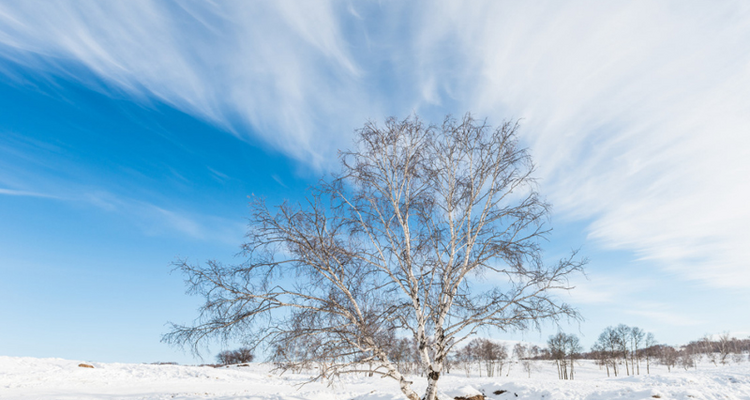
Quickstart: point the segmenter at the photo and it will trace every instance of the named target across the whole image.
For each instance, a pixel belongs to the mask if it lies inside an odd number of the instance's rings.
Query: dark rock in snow
[[[478,394],[478,395],[467,397],[462,396],[458,396],[453,399],[457,400],[485,400],[485,396],[481,394]]]

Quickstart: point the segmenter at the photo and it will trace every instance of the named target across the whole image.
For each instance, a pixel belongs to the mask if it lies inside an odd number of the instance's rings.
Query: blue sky
[[[429,121],[470,111],[496,124],[507,118],[521,118],[521,137],[536,161],[541,190],[554,207],[548,254],[552,259],[578,247],[591,259],[587,272],[566,300],[579,307],[587,321],[564,329],[581,334],[588,347],[605,326],[626,323],[654,332],[658,340],[674,345],[726,330],[744,338],[750,334],[746,305],[750,303],[750,113],[750,6],[744,2],[470,2],[219,2],[23,2],[0,2],[0,319],[0,354],[128,362],[195,361],[187,354],[159,342],[167,321],[186,323],[193,318],[200,300],[185,295],[181,276],[169,272],[174,258],[235,260],[244,234],[248,195],[265,196],[269,203],[300,198],[308,186],[337,167],[336,150],[350,147],[353,132],[367,120],[417,113]],[[509,334],[504,338],[541,341],[556,328],[548,326],[543,333]],[[221,348],[215,343],[206,354],[210,357]]]

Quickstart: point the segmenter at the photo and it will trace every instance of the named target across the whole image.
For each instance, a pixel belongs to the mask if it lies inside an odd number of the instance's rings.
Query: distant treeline
[[[444,373],[461,370],[468,376],[472,374],[488,377],[509,376],[512,370],[531,376],[540,361],[551,361],[556,365],[559,379],[574,379],[577,360],[592,360],[610,376],[649,374],[654,364],[666,366],[669,372],[674,368],[697,368],[701,359],[717,366],[750,361],[750,338],[740,339],[724,333],[713,338],[707,336],[682,346],[676,347],[657,343],[653,334],[640,328],[621,325],[605,328],[589,351],[584,351],[577,336],[573,334],[560,333],[550,336],[545,347],[520,342],[510,347],[504,343],[485,338],[476,338],[462,346],[457,345],[446,357]],[[297,372],[318,367],[317,363],[327,363],[333,361],[318,356],[319,343],[299,341],[296,346],[274,348],[270,360],[278,367],[284,369],[288,364],[294,365]],[[419,353],[415,340],[408,338],[399,338],[391,334],[380,338],[388,352],[386,356],[397,365],[400,371],[407,374],[425,374],[420,368]],[[217,366],[252,362],[254,358],[252,351],[247,347],[231,351],[223,351],[217,357]],[[371,360],[362,359],[360,372],[371,375],[375,372]]]
[[[560,335],[576,337],[573,335],[560,334],[550,337],[547,349],[542,349],[535,358],[541,360],[553,360],[559,364],[566,360],[572,371],[573,361],[577,359],[593,360],[610,375],[618,376],[624,372],[627,376],[641,374],[641,367],[645,366],[645,373],[650,373],[651,364],[656,363],[666,366],[669,372],[675,367],[690,368],[697,368],[699,360],[704,358],[715,365],[724,365],[730,362],[739,363],[750,359],[750,339],[739,339],[724,333],[713,339],[707,336],[683,346],[677,347],[656,343],[654,336],[637,327],[631,327],[621,324],[616,327],[607,327],[601,334],[589,352],[561,351],[558,344]],[[560,379],[568,379],[563,374]]]
[[[593,360],[609,376],[649,374],[654,364],[666,366],[669,372],[677,366],[686,369],[697,368],[699,360],[703,359],[715,365],[741,362],[750,360],[750,339],[739,339],[726,333],[713,338],[707,336],[683,346],[676,347],[657,343],[654,335],[640,328],[621,325],[605,328],[589,351],[584,351],[577,336],[573,334],[559,333],[549,337],[546,347],[517,342],[511,349],[507,344],[484,338],[477,338],[448,354],[445,372],[449,374],[453,370],[462,370],[468,375],[475,373],[485,377],[508,376],[514,368],[529,376],[535,371],[535,361],[551,361],[556,365],[559,379],[574,379],[576,362],[580,360]],[[408,338],[393,340],[390,356],[408,373],[419,373],[416,347]]]

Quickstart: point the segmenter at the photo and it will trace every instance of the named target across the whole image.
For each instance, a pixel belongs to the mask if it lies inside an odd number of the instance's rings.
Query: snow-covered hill
[[[330,386],[319,382],[297,387],[309,377],[305,375],[271,373],[269,365],[252,364],[248,367],[217,368],[190,366],[102,363],[89,363],[95,368],[84,368],[77,366],[83,361],[10,357],[0,356],[0,399],[142,399],[146,400],[167,399],[213,399],[232,400],[241,399],[286,400],[404,400],[394,381],[377,377],[349,376]],[[577,375],[574,381],[557,381],[555,367],[547,363],[539,363],[537,371],[529,378],[516,366],[507,377],[493,378],[467,377],[463,371],[455,371],[441,379],[442,399],[449,399],[453,396],[484,392],[490,400],[533,399],[538,400],[561,399],[610,400],[649,399],[653,398],[694,400],[701,399],[750,399],[750,363],[717,367],[703,363],[697,370],[675,370],[668,372],[661,367],[654,368],[651,374],[632,377],[607,378],[605,373],[590,362],[584,361],[576,367]],[[423,378],[414,377],[416,389],[423,389]]]

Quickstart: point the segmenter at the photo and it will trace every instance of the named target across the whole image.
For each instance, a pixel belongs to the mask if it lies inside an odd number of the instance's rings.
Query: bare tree
[[[679,358],[679,354],[677,350],[671,346],[663,345],[658,345],[658,354],[659,360],[661,364],[667,366],[669,373],[671,370],[677,363]]]
[[[615,328],[615,332],[618,338],[617,343],[619,345],[619,349],[618,353],[623,360],[626,368],[626,375],[630,376],[630,370],[628,362],[629,360],[629,345],[631,333],[631,329],[628,325],[620,324]]]
[[[624,344],[619,330],[610,326],[606,328],[600,335],[592,350],[592,351],[597,352],[600,358],[600,363],[606,367],[607,376],[610,376],[610,367],[615,377],[618,377],[618,369],[619,359],[623,351]]]
[[[714,348],[714,342],[710,339],[708,335],[704,335],[704,337],[700,339],[699,343],[702,350],[703,354],[705,354],[708,360],[716,366],[718,361],[717,355]]]
[[[362,370],[362,363],[375,363],[375,373],[397,380],[407,399],[420,399],[398,364],[389,357],[387,345],[377,339],[391,329],[399,336],[410,336],[416,341],[420,367],[428,379],[423,399],[434,400],[448,351],[482,328],[493,327],[503,330],[534,328],[543,320],[579,316],[575,310],[555,297],[555,290],[569,290],[568,276],[581,270],[584,263],[575,254],[552,265],[543,264],[539,242],[547,236],[548,205],[538,195],[532,175],[534,168],[528,152],[517,145],[516,123],[507,122],[495,129],[467,114],[462,120],[446,118],[440,126],[426,125],[415,116],[401,121],[391,118],[382,127],[369,122],[358,132],[356,150],[341,153],[342,173],[313,187],[303,205],[284,203],[272,210],[260,199],[251,203],[250,229],[243,247],[246,261],[236,266],[210,261],[203,266],[181,261],[176,265],[186,275],[190,292],[207,299],[194,326],[173,325],[173,331],[164,337],[167,342],[196,346],[203,338],[241,336],[260,343],[272,343],[282,347],[308,337],[320,346],[313,352],[302,352],[320,362],[319,379]]]
[[[611,359],[603,343],[598,341],[593,344],[590,354],[590,357],[594,360],[596,365],[600,367],[600,369],[605,368],[607,373],[608,378],[610,375],[610,363]]]
[[[219,364],[228,365],[249,363],[253,361],[254,355],[251,348],[244,347],[239,349],[233,350],[229,350],[220,352],[217,356],[217,360]]]
[[[457,352],[457,357],[463,361],[477,363],[481,377],[483,369],[487,377],[492,377],[496,374],[501,375],[509,355],[506,344],[500,344],[485,338],[475,338],[465,346]]]
[[[678,358],[677,363],[687,371],[688,369],[692,367],[697,369],[698,361],[700,359],[701,353],[695,352],[693,348],[688,346],[683,346],[678,353]]]
[[[538,355],[539,349],[536,345],[532,346],[524,344],[519,342],[513,347],[513,352],[518,361],[521,365],[523,369],[527,374],[530,379],[531,373],[534,369],[533,358]]]
[[[506,364],[508,366],[506,376],[510,373],[511,364],[508,362],[509,356],[507,345],[503,344],[493,343],[492,361],[496,365],[497,371],[498,376],[502,376],[504,367],[505,368]]]
[[[494,342],[487,339],[476,339],[471,342],[475,342],[474,348],[476,352],[476,358],[479,362],[484,364],[485,376],[489,377],[493,377],[494,375],[496,355],[497,349]]]
[[[411,374],[417,372],[415,355],[417,357],[416,345],[415,347],[413,339],[403,337],[401,338],[394,338],[391,346],[388,347],[388,356],[391,361],[396,364],[398,370],[404,373]]]
[[[719,360],[723,366],[728,362],[729,356],[733,349],[731,345],[733,340],[736,340],[730,337],[730,333],[726,331],[719,335],[715,348],[718,350],[719,356]]]
[[[646,359],[647,374],[650,374],[650,364],[651,360],[656,356],[656,352],[654,346],[657,345],[654,334],[649,332],[646,336],[644,345],[645,347],[642,352],[643,357]]]
[[[647,333],[641,329],[637,327],[632,327],[630,330],[631,356],[631,370],[633,370],[635,374],[640,374],[640,353],[639,351],[642,344]]]
[[[470,377],[472,367],[475,360],[475,353],[470,346],[471,345],[467,345],[460,349],[455,352],[456,354],[455,358],[460,368],[464,369],[467,377]],[[481,364],[479,367],[480,375],[481,373]]]
[[[732,361],[738,364],[742,362],[745,357],[743,353],[743,341],[735,337],[734,336],[731,340],[730,346],[732,350]]]
[[[559,379],[568,380],[574,380],[574,367],[575,361],[579,356],[582,350],[579,339],[576,335],[559,332],[557,335],[550,336],[547,343],[552,357],[555,361],[558,371]]]

